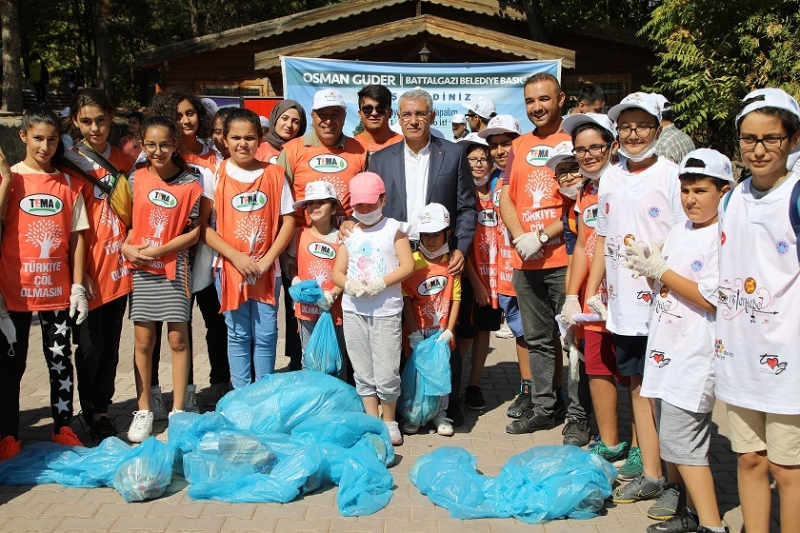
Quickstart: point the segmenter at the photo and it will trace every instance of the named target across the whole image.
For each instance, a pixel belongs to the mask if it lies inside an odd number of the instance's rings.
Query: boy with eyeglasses
[[[380,85],[369,85],[364,87],[358,92],[359,116],[365,129],[355,137],[365,148],[371,154],[393,144],[402,141],[403,136],[391,129],[388,123],[392,113],[391,103],[392,99],[392,93],[387,87]]]
[[[631,503],[660,496],[665,486],[651,400],[640,395],[644,370],[652,293],[646,279],[622,267],[625,263],[624,246],[636,243],[646,245],[664,238],[675,224],[685,222],[686,217],[681,204],[677,164],[655,155],[655,144],[660,132],[660,113],[658,103],[653,94],[640,92],[628,95],[620,103],[609,110],[608,117],[617,122],[620,154],[625,157],[624,165],[609,167],[599,184],[595,257],[605,257],[605,261],[592,261],[586,291],[588,307],[606,320],[606,328],[613,333],[617,367],[620,374],[630,379],[632,415],[642,460],[642,474],[613,494],[614,503]],[[667,519],[676,511],[676,502],[657,502],[651,511],[661,519]],[[605,274],[607,283],[608,307],[603,303],[598,292]]]

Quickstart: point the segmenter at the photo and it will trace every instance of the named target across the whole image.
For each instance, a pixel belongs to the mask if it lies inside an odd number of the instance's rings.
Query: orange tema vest
[[[134,173],[133,216],[133,223],[130,242],[135,245],[145,244],[156,247],[169,242],[182,234],[189,224],[189,216],[202,191],[200,184],[196,182],[179,185],[171,185],[152,175],[147,168],[141,168]],[[176,278],[178,251],[165,255],[138,268],[147,272],[166,275],[167,279],[172,280]]]
[[[69,256],[73,211],[73,206],[81,192],[81,182],[73,179],[69,182],[64,174],[48,174],[40,173],[24,174],[12,173],[2,246],[2,270],[5,275],[0,276],[0,290],[5,298],[7,309],[13,311],[37,311],[68,309],[72,278]]]
[[[352,138],[346,138],[345,147],[305,146],[304,139],[300,137],[292,140],[283,145],[287,157],[286,161],[293,171],[293,194],[296,202],[302,201],[305,196],[305,187],[307,183],[314,181],[326,181],[332,184],[336,190],[338,199],[343,209],[339,214],[341,220],[349,218],[353,213],[350,204],[349,183],[351,178],[366,168],[366,150],[359,142]],[[307,227],[309,222],[305,213],[298,213],[297,217],[298,225]]]
[[[570,136],[562,132],[543,138],[538,137],[531,133],[525,134],[514,140],[512,147],[514,154],[513,168],[510,169],[510,196],[516,206],[518,218],[525,232],[540,231],[553,222],[560,219],[563,214],[574,205],[573,201],[562,196],[558,191],[558,184],[554,177],[554,172],[544,165],[552,153],[552,148],[562,142],[571,140]],[[516,251],[512,254],[512,264],[515,269],[534,270],[562,267],[567,266],[568,258],[563,238],[559,236],[551,239],[543,246],[544,256],[538,259],[523,261]]]
[[[478,212],[476,230],[470,253],[470,259],[477,274],[485,286],[490,287],[491,304],[492,308],[498,308],[497,274],[498,270],[498,234],[496,229],[499,217],[490,190],[488,198],[482,198],[476,190]]]
[[[589,181],[585,187],[581,191],[578,202],[581,211],[579,215],[579,223],[583,229],[585,253],[589,267],[591,269],[597,236],[595,229],[598,206],[598,188],[597,183],[593,181]],[[602,280],[597,294],[601,297],[602,302],[607,305],[608,299],[606,280],[605,275]],[[587,323],[583,326],[585,330],[601,332],[607,332],[603,322],[597,323]],[[583,307],[583,313],[593,313],[584,302]],[[584,286],[581,291],[585,293],[585,282],[588,280],[584,280]]]
[[[397,133],[385,142],[381,144],[369,141],[365,137],[363,132],[354,137],[370,154],[371,154],[381,150],[387,147],[402,141],[404,139],[403,135]]]
[[[85,267],[86,274],[93,282],[96,296],[88,301],[90,311],[131,292],[132,286],[129,266],[120,250],[128,231],[111,208],[105,195],[97,186],[91,183],[82,175],[78,175],[73,171],[65,169],[72,179],[83,183],[82,192],[91,229],[83,233],[87,251]],[[117,169],[124,170],[133,167],[133,161],[120,149],[112,147],[109,160]],[[98,168],[87,172],[102,182],[108,182],[110,178],[104,169]]]
[[[336,255],[337,245],[327,242],[313,234],[310,228],[302,228],[299,233],[297,248],[297,261],[298,277],[302,280],[316,280],[323,290],[331,291],[335,286],[332,280],[331,275]],[[318,320],[322,310],[316,305],[297,302],[295,306],[295,316],[301,320]],[[337,299],[330,311],[334,320],[337,325],[341,324],[342,318],[341,299]]]
[[[449,260],[442,260],[437,263],[433,263],[424,268],[417,269],[409,278],[402,282],[403,291],[411,300],[412,309],[419,330],[427,337],[439,330],[444,329],[448,327],[454,279],[448,272]]]
[[[496,228],[497,234],[498,251],[497,258],[497,292],[502,295],[516,297],[516,293],[512,283],[513,268],[512,263],[512,259],[516,252],[510,235],[501,217],[498,215]],[[502,187],[502,179],[498,179],[493,192],[493,202],[497,213],[499,213],[500,199]]]
[[[232,247],[257,261],[264,257],[272,245],[278,230],[281,200],[285,171],[283,167],[262,162],[263,174],[252,183],[244,183],[233,178],[226,172],[228,160],[220,165],[215,195],[215,205],[217,221],[217,233]],[[255,280],[246,280],[228,259],[220,254],[218,260],[221,267],[221,312],[235,310],[249,299],[272,305],[275,303],[273,266]]]
[[[198,171],[197,173],[193,167],[208,169],[212,176],[215,172],[218,164],[216,153],[213,149],[211,149],[201,154],[195,154],[191,152],[187,152],[181,153],[181,156],[187,164],[189,173],[193,174],[200,179],[201,177]]]
[[[257,149],[254,158],[262,162],[269,163],[276,163],[278,156],[281,152],[273,147],[267,142],[262,142]]]

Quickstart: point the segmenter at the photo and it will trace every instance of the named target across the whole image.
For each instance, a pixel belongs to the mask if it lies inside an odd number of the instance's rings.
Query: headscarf
[[[300,128],[296,137],[304,136],[307,126],[307,120],[305,111],[301,104],[296,101],[289,99],[284,99],[273,108],[270,117],[271,130],[265,136],[264,140],[277,150],[281,150],[286,140],[282,139],[276,132],[276,127],[278,118],[289,109],[293,108],[297,110],[300,116]]]

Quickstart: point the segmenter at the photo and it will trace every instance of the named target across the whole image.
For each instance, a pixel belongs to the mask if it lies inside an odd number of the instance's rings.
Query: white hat
[[[549,169],[555,171],[558,165],[564,162],[577,162],[577,159],[573,152],[573,144],[569,141],[563,141],[553,148],[550,158],[547,160],[546,165]]]
[[[452,125],[453,124],[466,124],[466,120],[464,114],[460,114],[456,113],[458,114],[454,114],[451,120]]]
[[[594,113],[577,113],[569,116],[562,121],[562,130],[569,135],[572,135],[573,131],[579,126],[588,123],[594,123],[598,125],[609,132],[612,136],[616,137],[616,131],[614,123],[607,115]]]
[[[456,143],[464,145],[479,144],[479,145],[488,146],[487,141],[483,138],[476,132],[471,132],[463,138],[457,140]]]
[[[259,119],[261,127],[264,128],[269,129],[270,127],[270,123],[269,119],[264,116],[259,116]]]
[[[320,180],[308,182],[305,187],[305,198],[293,204],[295,210],[302,208],[308,201],[319,200],[333,199],[338,201],[338,199],[335,188],[330,182]]]
[[[493,117],[496,111],[494,103],[487,98],[478,98],[475,102],[462,104],[466,109],[485,119]]]
[[[420,233],[435,233],[450,227],[450,216],[448,210],[442,205],[438,203],[432,203],[425,206],[418,214],[416,224],[416,230]]]
[[[785,110],[791,112],[800,119],[800,108],[796,99],[781,89],[775,88],[765,88],[755,90],[746,95],[742,102],[750,100],[758,99],[747,104],[736,116],[737,126],[743,117],[751,112],[764,107],[771,107]]]
[[[689,152],[683,159],[680,164],[679,174],[699,174],[705,176],[717,178],[730,182],[732,185],[735,181],[732,172],[732,167],[730,159],[726,156],[715,150],[707,148],[700,148]]]
[[[671,110],[671,104],[667,98],[661,94],[657,93],[653,93],[660,110],[662,112]]]
[[[618,104],[614,106],[607,112],[610,119],[617,122],[619,116],[624,110],[634,108],[641,109],[657,118],[660,123],[661,119],[661,111],[657,100],[654,94],[643,92],[636,92],[628,95]]]
[[[345,101],[340,92],[330,89],[323,89],[316,92],[313,99],[312,107],[312,111],[314,111],[328,107],[339,107],[346,109]]]
[[[487,127],[477,133],[479,136],[485,139],[492,135],[505,134],[509,133],[516,134],[517,136],[521,135],[521,128],[519,122],[511,115],[506,114],[494,116],[488,123]]]

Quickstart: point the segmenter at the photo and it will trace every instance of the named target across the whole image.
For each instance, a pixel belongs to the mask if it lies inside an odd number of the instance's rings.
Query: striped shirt
[[[678,128],[673,124],[669,124],[663,128],[661,133],[656,143],[656,154],[679,164],[688,153],[695,149],[695,145],[691,137]]]

